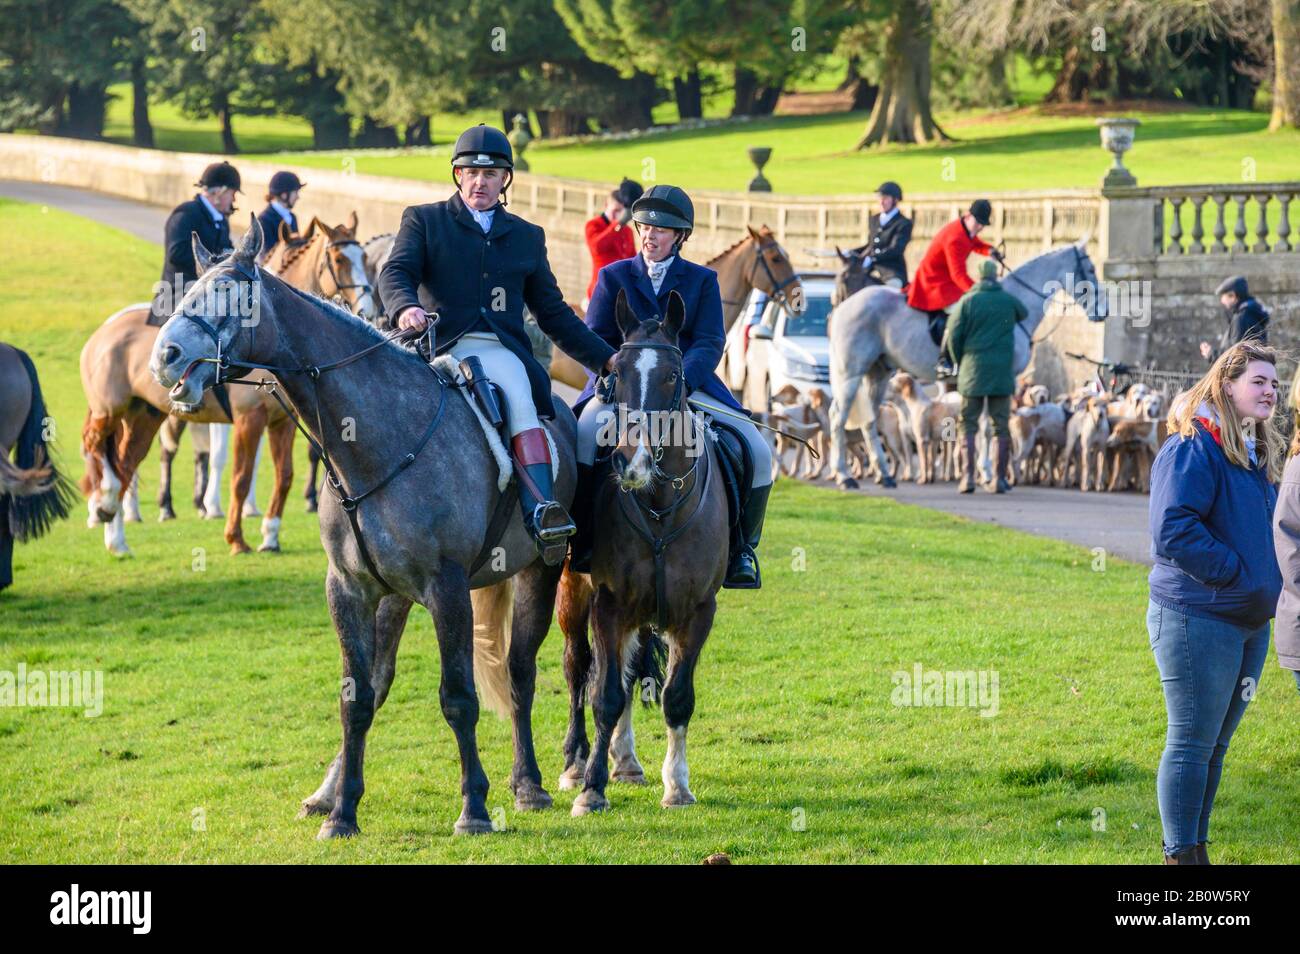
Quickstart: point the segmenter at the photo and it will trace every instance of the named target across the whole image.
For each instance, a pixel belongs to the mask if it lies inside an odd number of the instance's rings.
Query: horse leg
[[[367,595],[357,582],[331,570],[327,575],[326,588],[328,603],[343,655],[343,674],[340,708],[343,736],[340,770],[336,782],[332,807],[317,836],[321,840],[358,834],[357,807],[364,791],[363,768],[365,737],[373,721],[376,694],[370,676],[375,648],[375,615],[378,601]]]
[[[462,813],[454,825],[454,834],[474,834],[491,832],[494,828],[485,806],[489,783],[480,761],[476,738],[479,705],[473,677],[473,619],[468,579],[463,568],[445,558],[441,563],[432,591],[426,601],[430,607],[438,639],[441,664],[440,702],[444,717],[456,736],[461,764]]]
[[[209,462],[211,445],[210,434],[211,426],[204,424],[196,424],[190,431],[194,454],[194,488],[193,503],[200,516],[205,516],[204,500],[209,476]]]
[[[162,414],[147,405],[144,410],[140,410],[122,419],[116,457],[119,470],[115,473],[106,460],[102,460],[103,480],[101,491],[100,517],[105,523],[105,546],[114,556],[128,556],[132,553],[126,541],[124,529],[125,509],[118,498],[124,488],[130,487],[162,421]],[[119,431],[114,428],[109,439],[115,438]],[[110,505],[112,510],[105,512]]]
[[[862,375],[851,375],[835,382],[833,386],[834,393],[829,413],[830,420],[831,466],[834,477],[842,489],[857,489],[858,483],[848,472],[846,446],[847,442],[846,425],[849,414],[862,382]]]
[[[275,484],[261,528],[263,539],[258,552],[280,552],[279,532],[284,509],[293,478],[293,459],[292,454],[295,430],[292,420],[286,417],[268,427],[268,440],[274,464]]]
[[[259,439],[255,446],[253,457],[248,493],[241,509],[243,517],[254,517],[263,516],[256,503],[256,483],[262,452],[262,442],[259,434]]]
[[[185,428],[185,422],[173,416],[169,416],[164,422],[159,431],[160,463],[160,485],[158,501],[159,511],[159,522],[175,519],[172,498],[172,481],[173,463],[179,447],[179,439]]]
[[[412,604],[408,599],[395,595],[389,595],[381,598],[375,617],[375,650],[371,666],[371,684],[375,694],[374,708],[377,712],[386,699],[394,677],[397,651]],[[318,789],[302,802],[298,817],[303,818],[314,815],[328,815],[333,809],[336,791],[343,764],[343,753],[341,749],[330,765]]]
[[[305,488],[306,509],[309,513],[317,511],[318,467],[320,463],[320,456],[314,444],[308,448],[310,468],[309,479]]]
[[[587,579],[566,569],[561,579],[558,612],[559,624],[565,636],[564,667],[569,693],[569,721],[563,746],[564,768],[557,784],[561,790],[578,789],[582,784],[590,751],[586,729],[584,705],[592,661],[592,653],[588,637],[588,625],[591,607],[591,589]]]
[[[637,698],[636,686],[634,682],[626,693],[627,699],[623,710],[615,727],[611,742],[611,751],[614,760],[613,781],[617,782],[641,785],[646,784],[644,770],[636,755],[633,727],[633,711]]]
[[[537,669],[536,659],[538,651],[547,634],[554,611],[557,587],[562,566],[548,567],[539,559],[516,576],[511,636],[508,657],[511,685],[514,760],[510,783],[518,812],[551,808],[552,799],[542,786],[541,772],[536,759],[531,721]]]
[[[225,516],[221,506],[220,491],[221,480],[229,453],[232,425],[222,424],[209,424],[210,448],[208,466],[208,476],[204,491],[203,504],[204,518],[209,519],[219,519]]]
[[[230,545],[232,556],[251,552],[251,548],[246,544],[242,532],[243,505],[248,496],[256,453],[256,448],[266,424],[267,413],[263,407],[257,407],[237,416],[233,425],[231,499],[225,530],[225,540]]]
[[[139,472],[137,468],[123,498],[123,517],[126,522],[142,522],[139,500]]]
[[[884,488],[894,488],[898,485],[890,473],[879,431],[880,410],[887,381],[883,374],[874,369],[867,375],[867,401],[864,410],[865,422],[861,429],[865,448],[878,474],[878,481]]]
[[[593,658],[594,670],[591,682],[591,698],[595,729],[595,741],[585,772],[583,790],[574,801],[571,814],[576,817],[609,808],[605,790],[609,779],[608,758],[610,743],[615,726],[625,707],[626,699],[623,682],[625,644],[632,642],[620,617],[613,593],[602,585],[597,590],[592,602],[592,618],[596,637]]]
[[[662,770],[664,794],[661,804],[665,807],[677,807],[693,804],[696,800],[689,788],[689,774],[686,756],[686,740],[687,728],[694,709],[694,672],[702,648],[710,632],[716,610],[716,596],[711,593],[698,606],[683,634],[672,640],[670,647],[669,669],[663,693],[663,710],[668,732],[667,749]]]

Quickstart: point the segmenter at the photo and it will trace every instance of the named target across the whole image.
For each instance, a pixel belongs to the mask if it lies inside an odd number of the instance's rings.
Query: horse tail
[[[66,518],[70,512],[74,497],[73,487],[50,457],[44,434],[48,417],[36,369],[30,357],[23,351],[15,349],[28,375],[31,391],[30,409],[15,444],[17,470],[28,472],[29,480],[23,482],[31,492],[13,495],[8,510],[9,531],[19,542],[34,539],[47,532],[55,520]],[[36,472],[38,483],[34,486],[29,482],[32,472]]]
[[[639,691],[644,706],[649,707],[659,703],[664,685],[668,651],[666,643],[657,631],[650,627],[645,627],[642,632],[642,637],[632,667],[633,691]]]
[[[473,590],[471,596],[474,625],[473,648],[475,680],[482,703],[502,718],[510,717],[512,710],[512,686],[509,668],[509,648],[513,614],[514,588],[513,580],[509,578],[491,586]]]

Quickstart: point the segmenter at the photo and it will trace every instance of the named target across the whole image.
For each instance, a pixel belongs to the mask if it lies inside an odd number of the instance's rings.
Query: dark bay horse
[[[513,720],[515,755],[511,784],[518,810],[550,806],[532,748],[531,714],[538,648],[549,626],[560,569],[542,563],[512,498],[503,535],[493,543],[490,532],[499,499],[498,466],[476,415],[455,387],[445,384],[421,358],[341,308],[293,288],[256,265],[263,238],[256,219],[238,249],[226,260],[213,263],[196,239],[196,260],[205,266],[200,279],[160,332],[150,361],[153,373],[175,404],[192,407],[216,382],[271,366],[286,395],[323,452],[331,490],[320,497],[320,533],[329,561],[325,593],[343,653],[342,747],[320,786],[303,804],[303,814],[326,814],[319,838],[356,835],[366,734],[391,685],[399,641],[412,604],[425,605],[435,624],[441,659],[440,703],[459,745],[463,805],[455,833],[492,832],[486,805],[488,783],[475,740],[480,705],[475,690],[476,662],[491,659],[491,671],[478,666],[486,700],[504,695]],[[561,402],[551,428],[561,461],[555,484],[557,499],[569,507],[575,486],[576,421]],[[257,303],[251,317],[208,305],[238,297]],[[488,609],[476,622],[474,607]]]
[[[581,772],[583,789],[573,804],[572,815],[579,816],[607,808],[608,757],[612,749],[616,760],[615,779],[644,781],[632,742],[631,715],[635,696],[631,677],[651,625],[668,643],[668,668],[661,701],[669,737],[662,773],[665,807],[692,805],[685,748],[687,729],[694,707],[694,673],[716,611],[716,595],[724,579],[728,555],[728,507],[716,452],[705,436],[705,419],[689,407],[677,339],[685,313],[681,296],[671,292],[664,322],[638,320],[620,291],[615,312],[625,340],[616,358],[614,404],[620,411],[612,461],[615,478],[599,487],[594,505],[595,534],[590,577],[564,571],[559,616],[566,638],[566,672],[571,696],[570,725],[565,744],[566,778],[574,783]],[[589,691],[595,726],[595,743],[588,753],[582,695]],[[588,648],[588,619],[594,628],[594,645]]]
[[[54,521],[68,516],[73,496],[72,485],[56,468],[49,454],[47,443],[50,424],[36,369],[30,357],[22,351],[0,341],[0,591],[12,584],[12,556],[14,543],[35,539],[45,533]]]

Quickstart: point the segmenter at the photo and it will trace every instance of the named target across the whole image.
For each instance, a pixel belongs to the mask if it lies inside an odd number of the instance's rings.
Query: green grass
[[[566,706],[558,629],[543,646],[535,726],[543,773],[557,805],[545,814],[516,814],[505,792],[511,755],[508,725],[485,715],[478,738],[492,785],[488,805],[505,810],[506,834],[454,840],[458,776],[453,737],[437,709],[438,657],[428,614],[412,614],[392,694],[370,733],[360,839],[317,844],[315,822],[294,820],[298,801],[314,789],[337,745],[339,654],[323,598],[324,561],[314,517],[302,513],[299,482],[284,523],[282,555],[228,556],[217,524],[199,521],[189,508],[189,452],[182,449],[176,522],[155,523],[156,459],[144,466],[145,524],[128,526],[135,558],[113,561],[80,510],[46,539],[17,548],[16,585],[0,596],[0,669],[103,670],[106,708],[98,718],[56,708],[0,708],[0,862],[696,862],[718,850],[741,862],[1155,862],[1161,844],[1153,778],[1163,739],[1164,708],[1144,629],[1145,570],[1113,559],[1098,573],[1087,550],[921,509],[782,481],[774,495],[763,548],[765,588],[757,593],[726,592],[699,670],[690,744],[692,786],[700,804],[672,813],[659,808],[660,787],[611,787],[612,810],[601,817],[569,818],[572,794],[555,791]],[[79,346],[108,312],[146,295],[157,270],[158,247],[53,210],[0,201],[0,337],[34,354],[58,430],[57,453],[75,475],[84,408],[76,370]],[[1290,862],[1296,804],[1295,685],[1270,659],[1258,697],[1233,743],[1212,830],[1217,861]],[[928,670],[997,670],[999,711],[987,719],[971,708],[895,707],[893,675],[919,663]],[[665,751],[660,714],[637,713],[640,755],[652,778]],[[206,550],[206,570],[193,570],[196,546]]]
[[[972,113],[939,117],[956,141],[931,146],[891,147],[863,152],[852,150],[868,116],[864,113],[772,118],[732,126],[667,133],[621,142],[531,146],[526,154],[533,173],[608,182],[628,175],[700,189],[744,190],[754,171],[745,151],[751,146],[772,146],[773,157],[763,171],[777,192],[800,194],[862,193],[871,191],[886,177],[902,182],[907,193],[1098,187],[1111,159],[1101,148],[1094,118],[1045,115],[1032,109],[1002,113]],[[1138,113],[1143,123],[1126,162],[1142,185],[1241,182],[1251,159],[1256,182],[1292,180],[1300,173],[1295,157],[1300,141],[1298,131],[1267,132],[1268,115],[1253,112],[1188,109],[1174,112]],[[449,156],[447,147],[417,150],[296,152],[257,157],[288,164],[444,182]]]

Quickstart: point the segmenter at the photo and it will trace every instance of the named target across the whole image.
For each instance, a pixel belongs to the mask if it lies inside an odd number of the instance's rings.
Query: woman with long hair
[[[1168,721],[1166,744],[1156,776],[1166,864],[1208,864],[1208,824],[1228,745],[1255,691],[1268,649],[1269,629],[1282,583],[1271,543],[1273,514],[1282,467],[1282,441],[1272,421],[1278,390],[1275,350],[1244,341],[1225,351],[1196,385],[1174,402],[1168,418],[1169,434],[1152,467],[1150,519],[1154,564],[1149,576],[1150,598],[1147,619],[1150,643],[1163,685]]]

